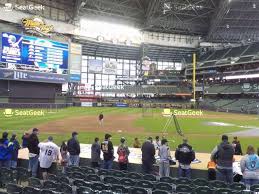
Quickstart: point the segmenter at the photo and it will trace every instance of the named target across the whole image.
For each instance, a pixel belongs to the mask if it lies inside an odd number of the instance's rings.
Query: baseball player
[[[103,124],[104,117],[103,113],[100,113],[99,116],[99,123],[101,127]]]
[[[40,166],[42,172],[43,180],[46,180],[51,167],[53,162],[57,160],[58,162],[59,160],[59,156],[60,152],[59,151],[59,147],[54,143],[53,142],[53,137],[49,136],[47,142],[41,142],[38,146],[40,149],[40,156],[39,160]]]

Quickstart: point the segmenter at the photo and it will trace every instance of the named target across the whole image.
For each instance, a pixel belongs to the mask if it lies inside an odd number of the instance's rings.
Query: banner
[[[91,73],[102,73],[103,69],[103,62],[102,60],[90,59],[88,61],[88,72]]]
[[[25,81],[45,82],[50,83],[64,83],[68,82],[68,75],[60,74],[53,74],[36,72],[22,71],[13,70],[7,69],[0,69],[0,79],[10,80]]]
[[[104,61],[103,64],[103,73],[106,74],[116,74],[117,72],[117,62],[115,61]]]
[[[119,102],[117,103],[115,103],[115,107],[128,107],[129,105],[127,103],[123,103]]]

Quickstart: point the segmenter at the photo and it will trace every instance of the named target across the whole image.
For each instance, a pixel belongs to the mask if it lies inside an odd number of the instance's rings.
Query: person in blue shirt
[[[5,167],[10,168],[11,156],[11,151],[13,148],[13,147],[10,143],[9,145],[8,134],[7,132],[3,132],[2,137],[0,140],[0,167]]]
[[[19,143],[16,138],[17,137],[16,134],[12,134],[12,137],[11,137],[9,145],[12,145],[13,149],[11,151],[11,162],[10,166],[11,168],[15,168],[17,167],[18,153],[19,149],[21,148]]]

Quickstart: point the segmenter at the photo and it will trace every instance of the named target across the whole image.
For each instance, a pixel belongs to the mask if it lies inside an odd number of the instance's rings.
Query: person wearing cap
[[[28,140],[29,159],[29,167],[28,167],[30,172],[31,172],[33,177],[35,177],[37,176],[39,161],[39,146],[38,148],[39,141],[38,137],[39,129],[35,128],[33,128],[32,133],[29,137]]]
[[[12,136],[10,140],[11,145],[12,143],[13,148],[11,152],[11,162],[10,166],[11,168],[15,168],[17,167],[18,153],[19,149],[21,148],[19,143],[16,138],[17,138],[16,134],[12,134]]]
[[[233,138],[233,140],[232,145],[234,149],[235,155],[243,155],[242,150],[242,148],[240,142],[236,136]]]
[[[188,144],[188,140],[185,138],[184,140],[183,138],[183,143],[177,146],[179,147],[176,150],[175,155],[176,161],[177,159],[179,164],[178,169],[178,177],[184,177],[191,178],[191,163],[195,158],[195,153],[191,146]]]
[[[101,149],[103,153],[103,160],[104,158],[103,164],[103,168],[108,170],[112,169],[112,167],[113,161],[115,157],[114,156],[114,150],[113,145],[111,141],[111,137],[113,137],[109,134],[105,134],[105,139],[101,144]]]
[[[80,156],[79,158],[80,152],[80,144],[78,140],[78,134],[77,132],[73,132],[72,134],[72,138],[68,140],[67,144],[69,155],[70,155],[69,160],[69,166],[79,166]]]
[[[53,142],[53,137],[51,136],[49,136],[47,142],[43,142],[39,143],[38,147],[40,148],[40,154],[39,161],[42,174],[43,180],[47,180],[48,176],[48,173],[50,173],[50,170],[52,165],[54,161],[58,161],[59,160],[59,156],[60,152],[59,151],[59,147],[54,143]]]
[[[214,148],[211,154],[211,160],[215,161],[216,165],[216,176],[217,180],[219,180],[223,181],[227,183],[232,183],[233,181],[233,165],[234,157],[233,159],[234,154],[234,150],[232,145],[228,142],[228,136],[226,135],[222,135],[222,142]]]
[[[149,174],[153,172],[153,165],[155,162],[155,148],[153,144],[152,143],[152,137],[149,137],[143,144],[141,149],[142,153],[142,166],[143,172]]]
[[[0,167],[3,167],[10,168],[11,157],[11,153],[13,146],[12,148],[12,144],[10,144],[8,138],[8,134],[7,132],[3,132],[2,137],[0,140]]]
[[[118,158],[119,169],[122,170],[127,170],[129,161],[128,159],[129,153],[130,155],[130,152],[126,143],[126,140],[123,136],[120,141],[120,145],[119,145],[117,150]]]
[[[160,177],[165,177],[163,176],[169,177],[170,173],[170,163],[171,157],[170,148],[169,148],[167,139],[162,139],[161,144],[161,145],[158,149],[158,156],[160,157],[159,164],[159,173]]]

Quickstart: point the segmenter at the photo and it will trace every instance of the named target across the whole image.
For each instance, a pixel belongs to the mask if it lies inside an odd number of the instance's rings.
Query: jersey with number
[[[40,159],[39,157],[40,167],[43,168],[50,168],[50,167],[54,161],[58,158],[59,154],[59,149],[57,145],[55,143],[51,142],[42,142],[44,143],[40,143],[38,146],[40,149]]]

